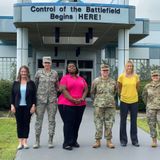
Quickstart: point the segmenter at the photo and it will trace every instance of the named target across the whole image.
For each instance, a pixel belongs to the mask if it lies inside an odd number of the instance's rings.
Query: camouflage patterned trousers
[[[55,133],[55,127],[56,123],[55,121],[55,117],[57,110],[57,104],[53,103],[50,103],[46,104],[37,104],[36,112],[36,116],[35,129],[36,135],[40,135],[41,134],[43,119],[45,111],[46,110],[47,110],[48,116],[48,126],[49,132],[47,133],[51,136],[53,136]]]
[[[160,110],[158,109],[147,109],[146,115],[147,113],[147,119],[150,130],[150,134],[152,138],[156,138],[157,136],[157,127],[158,125],[159,135],[160,133]]]
[[[112,138],[112,130],[113,124],[115,120],[115,108],[107,108],[99,107],[95,107],[94,110],[94,121],[96,129],[95,138],[96,139],[102,139],[103,129],[103,125],[104,127],[104,136],[107,140],[111,140]]]

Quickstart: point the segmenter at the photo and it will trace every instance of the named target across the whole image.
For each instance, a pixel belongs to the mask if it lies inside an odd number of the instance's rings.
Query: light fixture
[[[76,56],[77,58],[80,54],[80,47],[77,47],[76,50]]]
[[[54,50],[54,56],[57,57],[58,55],[58,47],[55,47]]]
[[[93,39],[93,28],[88,28],[88,32],[86,32],[85,37],[85,42],[88,43],[90,42],[90,39]]]
[[[93,28],[88,28],[89,38],[92,39],[93,37]]]
[[[55,27],[55,42],[58,43],[59,43],[60,35],[60,28],[59,27]]]
[[[89,37],[89,33],[87,32],[86,31],[85,38],[85,42],[88,43],[89,43],[90,39]]]

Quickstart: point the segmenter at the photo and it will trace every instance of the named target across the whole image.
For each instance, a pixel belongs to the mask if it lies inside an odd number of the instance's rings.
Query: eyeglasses
[[[108,70],[101,70],[104,71],[110,71]]]
[[[158,77],[160,75],[152,75],[152,77]]]

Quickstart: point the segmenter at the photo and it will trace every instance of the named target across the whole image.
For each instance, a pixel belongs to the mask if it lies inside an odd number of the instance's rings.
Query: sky
[[[160,20],[159,12],[160,0],[129,0],[130,4],[131,5],[135,5],[136,7],[136,18],[149,18],[151,20]],[[13,4],[17,2],[17,0],[5,0],[0,6],[0,16],[12,16],[13,14]],[[105,3],[109,3],[113,0],[83,0],[81,1],[88,2]],[[58,0],[31,0],[34,2],[53,2]],[[116,2],[123,1],[121,0],[114,0]]]

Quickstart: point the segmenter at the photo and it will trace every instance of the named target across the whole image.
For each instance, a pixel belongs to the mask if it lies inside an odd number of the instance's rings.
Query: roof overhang
[[[136,19],[136,22],[134,27],[132,29],[131,27],[130,34],[130,43],[133,43],[137,42],[142,39],[149,35],[149,19]]]
[[[135,8],[134,6],[103,4],[81,3],[58,3],[16,3],[14,6],[14,19],[5,19],[0,17],[0,23],[3,23],[4,25],[0,27],[0,39],[16,40],[16,30],[12,23],[14,23],[17,28],[28,28],[29,34],[29,41],[31,45],[35,48],[52,48],[56,46],[60,46],[61,48],[70,47],[94,48],[97,49],[103,48],[107,45],[117,45],[118,41],[118,31],[121,29],[131,29],[130,34],[130,43],[133,43],[143,38],[149,33],[149,27],[146,29],[149,24],[149,21],[141,19],[142,20],[135,20]],[[87,43],[86,41],[86,35],[90,27],[92,30],[92,39],[91,37]],[[56,33],[56,29],[54,28],[59,28],[59,42],[55,42]],[[51,14],[57,14],[57,19],[51,19]],[[72,19],[65,19],[63,15],[67,15]],[[65,8],[65,12],[56,12],[58,11]],[[10,24],[14,29],[11,30],[8,26]],[[82,15],[86,18],[81,19]],[[60,16],[64,18],[59,19]],[[143,28],[143,30],[139,29]],[[97,18],[100,17],[100,19]]]

